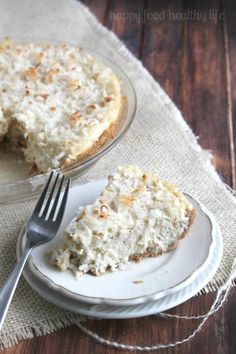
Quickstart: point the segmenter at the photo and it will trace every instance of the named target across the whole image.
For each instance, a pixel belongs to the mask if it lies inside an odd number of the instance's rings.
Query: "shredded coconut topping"
[[[91,272],[97,275],[104,273],[109,269],[113,271],[119,269],[131,259],[137,259],[147,256],[154,256],[168,251],[176,247],[178,241],[189,228],[193,214],[193,207],[182,193],[178,191],[174,185],[167,181],[161,180],[149,172],[145,172],[136,166],[121,166],[114,175],[109,177],[108,185],[93,205],[89,205],[82,209],[66,230],[66,242],[63,249],[54,250],[51,261],[63,270],[68,268],[80,273]]]
[[[31,43],[16,43],[9,39],[5,39],[0,45],[0,139],[6,135],[10,141],[15,144],[22,140],[26,142],[24,152],[27,162],[37,165],[39,171],[44,172],[51,168],[60,167],[64,164],[76,160],[78,156],[83,155],[118,118],[121,106],[121,92],[120,83],[118,79],[110,68],[99,62],[90,55],[79,48],[70,46],[66,44],[54,45]]]

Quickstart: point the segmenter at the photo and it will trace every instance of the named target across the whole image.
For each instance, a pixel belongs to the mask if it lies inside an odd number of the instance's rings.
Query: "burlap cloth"
[[[93,15],[81,4],[73,0],[44,0],[39,2],[30,0],[0,0],[0,36],[48,38],[77,42],[82,46],[94,48],[120,66],[129,76],[136,90],[138,102],[137,113],[134,123],[125,138],[78,181],[79,183],[106,176],[114,171],[117,165],[125,163],[137,164],[143,167],[157,172],[160,176],[171,180],[183,190],[195,196],[209,208],[215,215],[221,228],[224,240],[224,251],[222,263],[215,277],[205,289],[205,291],[214,291],[224,282],[230,271],[236,252],[236,200],[221,181],[211,164],[209,153],[202,150],[192,132],[183,119],[180,112],[154,79],[149,74],[142,65],[113,34],[99,24]],[[45,334],[73,322],[75,316],[48,303],[42,299],[21,279],[11,306],[0,337],[2,347],[12,345],[22,338],[29,338],[35,335]],[[24,221],[29,217],[35,201],[0,207],[0,270],[0,284],[5,281],[16,261],[15,251],[17,234]]]

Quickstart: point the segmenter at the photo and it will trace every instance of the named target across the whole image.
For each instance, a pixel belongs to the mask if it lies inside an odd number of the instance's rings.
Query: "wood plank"
[[[226,50],[228,50],[228,68],[227,72],[228,76],[227,81],[229,100],[228,104],[229,112],[228,111],[229,119],[229,131],[228,135],[231,142],[231,162],[233,173],[233,188],[236,189],[236,59],[236,45],[235,41],[236,37],[236,2],[224,0],[224,5],[225,27],[225,38]]]
[[[104,23],[106,17],[107,11],[107,6],[108,0],[95,0],[97,1],[91,0],[81,0],[91,11],[101,23]]]
[[[182,0],[177,0],[174,2],[171,0],[161,0],[157,2],[154,0],[148,0],[147,5],[145,19],[145,24],[144,39],[141,59],[144,65],[179,107],[181,103],[180,99],[181,71],[180,72],[182,57],[182,34],[183,22],[170,20],[172,12],[174,14],[182,11]]]
[[[139,57],[140,55],[142,41],[143,29],[143,20],[145,4],[145,0],[137,0],[139,1],[131,0],[128,1],[124,0],[115,1],[111,0],[108,3],[107,17],[105,23],[106,26],[119,36],[118,37],[122,40],[135,56]]]
[[[214,162],[217,169],[224,178],[225,182],[232,185],[232,176],[230,154],[230,142],[224,137],[228,136],[227,107],[226,76],[226,65],[224,48],[224,24],[222,20],[215,22],[208,18],[205,23],[194,21],[187,24],[184,31],[184,38],[183,55],[185,59],[182,66],[182,106],[183,112],[194,131],[199,137],[200,144],[207,149],[211,149],[214,155]],[[210,13],[211,9],[221,9],[221,3],[217,0],[204,2],[204,6],[199,6],[196,1],[191,2],[192,7],[189,9],[197,9],[206,13],[206,15]],[[220,55],[217,53],[224,53]]]
[[[212,150],[214,157],[214,163],[219,172],[223,176],[226,183],[232,184],[232,176],[230,156],[230,145],[228,141],[227,110],[227,102],[223,26],[223,20],[215,22],[210,16],[212,9],[221,9],[221,4],[219,0],[211,0],[207,2],[199,1],[188,1],[184,7],[181,1],[161,1],[149,0],[147,6],[150,12],[160,14],[164,11],[166,20],[157,19],[147,22],[144,37],[143,60],[144,64],[171,97],[180,109],[196,135],[199,136],[199,142],[204,148]],[[188,19],[182,20],[174,20],[179,15]],[[201,16],[206,19],[201,20]],[[196,20],[197,15],[200,19]]]

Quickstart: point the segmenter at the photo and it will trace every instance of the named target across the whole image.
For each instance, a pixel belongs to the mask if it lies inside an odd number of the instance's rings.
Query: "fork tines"
[[[63,216],[68,194],[70,182],[70,178],[68,179],[64,193],[62,198],[60,199],[61,192],[63,187],[64,175],[57,173],[56,174],[49,196],[46,198],[48,191],[54,176],[54,172],[52,171],[49,176],[48,180],[40,197],[35,207],[33,215],[50,221],[56,221]],[[60,178],[59,188],[57,185]]]

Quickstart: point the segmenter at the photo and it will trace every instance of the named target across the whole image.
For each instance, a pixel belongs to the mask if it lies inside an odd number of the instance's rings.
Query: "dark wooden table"
[[[234,143],[236,134],[236,1],[213,0],[205,1],[126,0],[85,0],[84,2],[104,25],[113,30],[159,82],[180,109],[204,148],[212,150],[214,157],[214,164],[225,182],[236,188],[235,150]],[[166,320],[151,316],[140,319],[89,321],[89,327],[107,338],[130,344],[151,345],[161,341],[166,342],[184,337],[196,327],[197,321]],[[224,307],[206,323],[200,334],[190,342],[177,348],[157,351],[163,353],[200,354],[236,354],[236,288],[233,288]],[[9,349],[1,351],[5,354],[76,354],[101,353],[114,354],[122,351],[103,346],[84,334],[74,325],[53,334],[24,341]],[[214,293],[191,299],[171,312],[178,314],[194,314],[207,312],[214,299]]]

